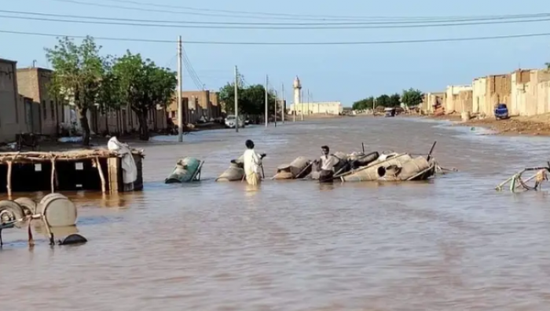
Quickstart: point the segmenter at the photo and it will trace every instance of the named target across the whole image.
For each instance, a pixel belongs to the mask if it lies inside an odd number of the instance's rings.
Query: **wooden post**
[[[7,178],[7,187],[8,197],[10,197],[11,199],[12,191],[11,183],[12,167],[12,161],[8,161],[7,163],[8,167]]]
[[[55,158],[54,156],[51,160],[51,193],[55,193],[55,179],[56,169],[55,162]]]
[[[120,184],[121,186],[119,175],[119,166],[120,166],[118,157],[110,157],[107,159],[108,163],[108,168],[109,188],[111,193],[115,193],[120,191]]]
[[[98,156],[97,158],[96,156],[95,160],[96,164],[99,174],[101,182],[101,185],[102,193],[105,193],[106,191],[106,183],[105,178],[103,173],[101,164]]]

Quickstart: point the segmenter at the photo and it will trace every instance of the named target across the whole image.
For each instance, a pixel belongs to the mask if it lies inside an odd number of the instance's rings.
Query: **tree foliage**
[[[61,38],[56,46],[50,49],[46,49],[46,55],[54,70],[49,88],[50,94],[56,98],[62,98],[73,103],[78,113],[83,133],[83,143],[89,146],[90,134],[90,128],[86,113],[93,108],[97,108],[102,114],[128,105],[137,114],[140,126],[140,138],[146,140],[150,137],[147,121],[149,111],[159,106],[165,106],[172,101],[177,80],[175,73],[168,69],[159,67],[149,59],[142,59],[141,54],[133,54],[128,51],[124,56],[117,58],[109,56],[104,57],[99,54],[101,47],[97,46],[92,37],[87,37],[78,45],[70,38]]]
[[[390,96],[386,95],[388,94],[383,94],[376,98],[376,100],[375,105],[378,106],[387,107],[391,107],[390,102]]]
[[[401,103],[401,97],[398,93],[392,94],[394,95],[389,96],[389,107],[399,107]]]
[[[422,102],[422,98],[423,94],[419,90],[411,89],[403,91],[403,95],[399,95],[397,92],[391,95],[383,94],[374,99],[374,97],[370,97],[354,102],[352,108],[354,110],[362,110],[373,109],[373,104],[377,107],[399,107],[402,102],[410,106],[417,105]]]
[[[167,69],[156,66],[155,63],[148,59],[143,59],[140,54],[133,54],[128,51],[125,55],[115,60],[113,67],[113,73],[115,80],[119,82],[120,98],[121,102],[127,103],[137,115],[140,127],[140,139],[145,140],[149,140],[149,130],[147,125],[148,111],[158,106],[167,106],[173,98],[177,81],[175,73]]]
[[[423,99],[423,93],[419,90],[411,88],[408,90],[404,90],[402,96],[401,100],[405,105],[409,106],[409,107],[418,105],[422,103]]]
[[[54,71],[52,75],[50,86],[50,91],[55,98],[65,98],[74,105],[78,114],[83,132],[83,145],[89,145],[90,137],[90,132],[89,121],[87,117],[87,113],[92,106],[96,103],[105,67],[105,63],[104,58],[99,55],[101,47],[96,45],[92,37],[88,37],[84,38],[79,46],[74,40],[65,37],[59,39],[57,45],[50,49],[46,49],[46,56],[48,60],[52,65]]]
[[[109,111],[116,110],[120,109],[123,104],[121,96],[120,81],[118,76],[114,74],[113,67],[113,62],[109,60],[105,62],[105,68],[103,76],[100,85],[96,102],[100,112],[105,114]]]
[[[265,88],[262,84],[257,84],[246,87],[241,87],[242,84],[239,83],[238,94],[238,108],[240,114],[253,115],[263,115],[265,112]],[[234,107],[235,83],[229,83],[220,89],[219,95],[220,101],[224,103],[227,113],[234,114]],[[276,100],[276,96],[270,90],[268,93],[268,108],[270,112],[274,110]]]
[[[363,110],[372,109],[373,107],[374,101],[374,97],[369,97],[355,102],[353,103],[352,108],[354,110]]]

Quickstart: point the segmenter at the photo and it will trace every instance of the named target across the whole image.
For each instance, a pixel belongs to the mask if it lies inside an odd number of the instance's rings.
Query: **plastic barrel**
[[[76,207],[73,202],[63,195],[58,193],[53,193],[47,195],[43,197],[38,206],[38,209],[41,214],[44,215],[46,222],[50,227],[62,227],[73,226],[76,224],[77,216],[77,211]]]

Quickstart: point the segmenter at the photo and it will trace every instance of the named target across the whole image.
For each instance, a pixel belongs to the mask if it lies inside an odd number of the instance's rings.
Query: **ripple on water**
[[[282,123],[275,127],[252,126],[236,132],[229,130],[205,131],[184,136],[185,144],[176,144],[176,136],[155,138],[154,142],[142,145],[147,155],[144,165],[145,187],[144,192],[105,197],[89,193],[70,194],[79,207],[79,230],[90,242],[73,248],[49,247],[42,240],[32,251],[24,247],[25,232],[10,230],[4,233],[5,241],[16,241],[0,251],[0,276],[9,281],[0,291],[1,306],[7,310],[150,310],[154,308],[199,310],[546,310],[550,300],[550,259],[547,250],[550,240],[550,215],[547,192],[521,194],[497,193],[492,188],[522,166],[545,164],[549,140],[542,138],[519,138],[478,135],[466,128],[400,118],[357,118]],[[328,144],[333,151],[355,151],[364,143],[367,150],[400,150],[426,154],[434,140],[438,141],[434,154],[442,166],[459,168],[460,172],[443,176],[428,183],[393,184],[375,183],[322,185],[312,182],[277,182],[267,180],[256,190],[243,183],[217,183],[213,180],[228,167],[230,159],[243,153],[245,139],[254,139],[259,151],[266,152],[265,171],[271,176],[278,165],[302,155],[313,158],[319,155],[321,145]],[[177,158],[193,156],[206,160],[202,183],[166,186],[163,181],[173,168]],[[32,293],[33,299],[14,299]]]

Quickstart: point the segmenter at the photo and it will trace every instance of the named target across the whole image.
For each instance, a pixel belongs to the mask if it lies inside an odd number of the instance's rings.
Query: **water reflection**
[[[319,183],[319,188],[321,191],[334,190],[334,184],[332,183]]]

